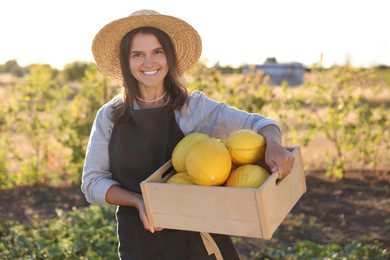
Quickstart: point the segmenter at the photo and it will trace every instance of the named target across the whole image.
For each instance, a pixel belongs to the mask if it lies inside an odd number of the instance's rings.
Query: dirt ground
[[[379,175],[368,172],[364,173],[348,173],[345,181],[332,181],[325,177],[323,172],[312,172],[307,174],[306,181],[308,190],[301,198],[288,216],[277,230],[272,240],[268,241],[250,238],[240,238],[236,244],[239,251],[255,250],[264,243],[279,244],[291,244],[297,241],[310,240],[321,244],[332,243],[345,244],[356,241],[371,243],[381,243],[384,248],[390,248],[390,173]],[[80,208],[89,206],[78,186],[58,188],[39,186],[14,189],[7,191],[0,191],[0,221],[9,220],[27,222],[39,219],[55,217],[55,208],[68,210],[74,207]]]
[[[279,245],[291,245],[297,241],[309,240],[321,244],[337,243],[343,245],[354,242],[373,243],[379,243],[384,248],[390,249],[390,177],[388,172],[379,176],[370,172],[360,173],[347,173],[347,180],[339,181],[330,180],[321,172],[316,172],[306,176],[307,192],[301,198],[291,212],[275,232],[273,238],[269,241],[248,238],[243,240],[238,246],[238,250],[255,250],[265,243]]]

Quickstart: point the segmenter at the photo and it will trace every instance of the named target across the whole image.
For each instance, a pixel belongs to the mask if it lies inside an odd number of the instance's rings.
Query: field
[[[322,124],[317,123],[314,133],[305,145],[301,136],[291,135],[298,129],[299,133],[307,136],[311,133],[305,122],[311,120],[310,101],[298,107],[299,100],[286,99],[295,106],[286,107],[285,98],[297,96],[309,99],[314,95],[311,89],[291,88],[286,90],[277,85],[271,89],[274,107],[263,106],[273,117],[272,111],[279,111],[275,115],[290,121],[282,126],[289,135],[283,141],[289,145],[301,145],[307,185],[306,192],[269,241],[242,237],[232,237],[241,259],[325,259],[340,259],[344,256],[352,256],[348,259],[386,259],[390,257],[390,165],[388,151],[388,117],[383,126],[375,125],[370,117],[359,123],[357,128],[373,132],[379,130],[379,136],[374,136],[381,145],[371,142],[364,142],[369,158],[376,163],[362,162],[359,152],[343,150],[349,143],[338,140],[332,142]],[[9,165],[10,174],[19,174],[23,184],[15,182],[11,188],[0,188],[0,258],[10,259],[1,251],[11,250],[8,245],[30,248],[25,252],[45,250],[50,247],[50,243],[56,243],[56,252],[66,244],[74,250],[79,246],[69,246],[75,241],[68,238],[61,240],[55,231],[66,230],[73,225],[77,227],[82,224],[75,221],[94,210],[86,201],[80,189],[79,179],[71,180],[69,172],[78,168],[64,168],[63,163],[68,159],[70,149],[81,149],[88,134],[90,121],[82,121],[81,119],[93,120],[93,115],[88,116],[78,117],[73,122],[83,122],[73,128],[80,129],[86,125],[86,133],[79,143],[72,143],[65,149],[59,149],[59,141],[55,145],[54,153],[48,152],[50,171],[44,173],[44,182],[39,179],[31,179],[29,175],[23,176],[22,170],[18,173],[14,170],[24,163],[23,159]],[[371,109],[388,115],[390,103],[390,90],[382,87],[381,92],[361,89]],[[32,156],[34,149],[30,148],[29,138],[33,140],[36,136],[22,137],[30,133],[13,134],[15,127],[6,125],[0,114],[0,123],[12,132],[10,139],[17,143],[23,141],[22,156]],[[351,122],[355,132],[356,127],[353,123],[358,113],[352,110],[345,118],[334,117],[338,124],[328,126],[345,138],[352,138],[342,131],[345,127],[352,127],[344,122]],[[241,93],[239,89],[233,99],[229,100],[238,107],[242,104],[241,95],[244,101],[257,95],[251,88],[254,82],[244,82],[248,88]],[[70,259],[93,253],[85,251],[93,232],[89,229],[79,237],[83,245]],[[243,83],[242,78],[219,78],[213,75],[213,71],[205,76],[204,80],[210,81],[210,75],[224,82],[225,94],[231,90],[226,85],[234,85],[236,81]],[[75,98],[77,108],[86,107],[95,97],[95,92],[84,94],[86,98]],[[110,243],[116,243],[114,226],[109,229],[96,235],[105,237],[97,239],[102,243],[109,237]],[[6,103],[9,99],[3,86],[8,84],[8,78],[0,82],[0,102]],[[327,109],[327,103],[321,103],[321,107],[315,112],[322,116],[331,113]],[[329,151],[335,151],[335,144],[339,145],[343,153],[338,157],[329,157]],[[304,110],[303,122],[296,122],[290,118]],[[109,223],[114,223],[114,212],[112,207],[105,216]],[[224,95],[205,89],[208,94],[222,100]],[[49,178],[54,170],[61,173],[68,171],[64,176]],[[330,168],[341,156],[343,164],[338,168]],[[65,214],[70,214],[71,225],[66,221],[62,222]],[[1,164],[4,153],[0,152],[0,170],[4,169]],[[110,252],[115,251],[115,245],[110,244]],[[39,254],[34,256],[39,260],[45,257]],[[339,94],[338,98],[347,100],[349,96],[345,97]],[[368,132],[357,132],[362,137]],[[82,163],[82,152],[77,163]],[[91,259],[109,259],[96,256]],[[202,89],[202,85],[195,85],[194,88]],[[106,249],[94,253],[104,254]],[[0,173],[0,181],[13,179],[4,179]],[[336,173],[344,173],[341,179]],[[42,140],[47,140],[47,136],[43,135]],[[242,107],[248,111],[252,107]],[[100,227],[95,226],[97,233]],[[27,117],[30,110],[26,109]],[[260,93],[265,96],[270,93]],[[55,112],[49,109],[49,114]],[[25,185],[30,181],[32,185]]]
[[[342,181],[330,181],[322,171],[307,172],[306,182],[308,190],[275,233],[273,239],[269,241],[251,238],[235,237],[234,240],[236,247],[243,259],[250,259],[251,252],[257,252],[265,245],[279,246],[292,245],[299,241],[311,241],[324,245],[334,243],[344,245],[355,242],[375,244],[380,244],[390,251],[390,180],[388,175],[378,175],[365,172],[364,174],[353,172],[347,174],[347,179]],[[40,223],[43,219],[56,218],[56,209],[62,209],[66,211],[88,207],[88,204],[80,190],[79,186],[73,186],[57,188],[42,186],[34,186],[14,189],[7,191],[0,191],[0,221],[10,220],[24,222]]]

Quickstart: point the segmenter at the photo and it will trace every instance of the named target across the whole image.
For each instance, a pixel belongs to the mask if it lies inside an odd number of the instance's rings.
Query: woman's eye
[[[157,50],[156,49],[155,54],[158,55],[164,54],[164,51],[161,49]]]
[[[138,58],[142,56],[141,53],[135,52],[130,54],[132,55],[129,57],[134,58]]]

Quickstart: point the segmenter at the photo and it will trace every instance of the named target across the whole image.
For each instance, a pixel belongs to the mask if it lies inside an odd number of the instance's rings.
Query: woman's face
[[[168,64],[166,56],[162,47],[160,43],[157,38],[153,34],[145,33],[138,33],[133,37],[130,49],[130,55],[129,60],[131,73],[136,79],[139,83],[139,88],[164,88],[163,83],[164,79],[168,72]]]

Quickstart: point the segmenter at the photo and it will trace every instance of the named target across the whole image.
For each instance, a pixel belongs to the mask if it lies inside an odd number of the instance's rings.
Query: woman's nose
[[[153,57],[150,55],[145,55],[144,60],[144,66],[150,66],[153,62]]]

